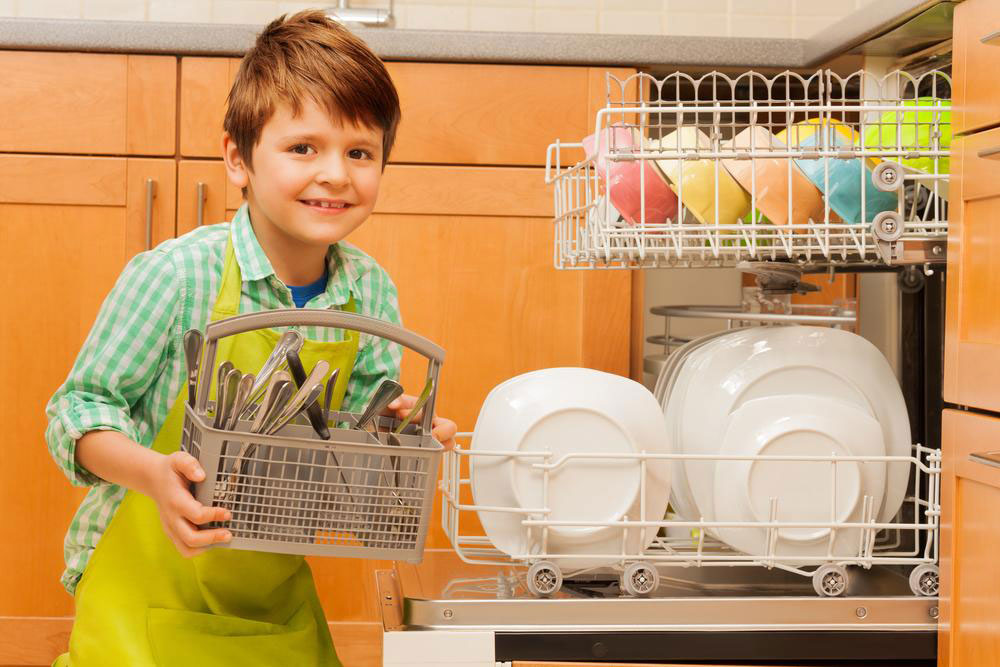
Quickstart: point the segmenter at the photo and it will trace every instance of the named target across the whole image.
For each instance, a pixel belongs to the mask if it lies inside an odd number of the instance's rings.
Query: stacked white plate
[[[657,528],[631,529],[602,525],[624,519],[661,521],[667,507],[670,491],[670,461],[663,459],[646,462],[645,503],[642,498],[641,462],[630,454],[665,452],[667,447],[666,427],[659,403],[644,386],[624,377],[583,368],[552,368],[519,375],[495,387],[485,400],[477,420],[471,445],[470,474],[473,496],[484,530],[494,545],[511,556],[526,557],[543,553],[542,529],[522,526],[524,518],[585,522],[592,525],[550,526],[544,555],[563,554],[573,558],[551,558],[561,567],[596,567],[613,561],[625,546],[632,553],[651,544]],[[539,464],[560,464],[549,469],[547,486]],[[508,453],[536,455],[549,452],[549,457],[504,455]],[[526,511],[551,509],[547,516]]]
[[[791,326],[746,328],[703,337],[677,349],[660,376],[655,393],[661,403],[672,449],[676,453],[741,457],[768,456],[909,456],[911,445],[907,411],[898,383],[882,354],[865,339],[845,331],[821,327]],[[738,550],[753,555],[767,556],[767,529],[753,524],[772,520],[814,524],[863,521],[867,502],[871,517],[882,523],[894,518],[905,496],[910,467],[908,462],[746,460],[686,460],[673,467],[671,504],[678,515],[689,520],[747,523],[746,527],[717,527],[713,535]],[[831,549],[830,527],[786,527],[779,528],[773,554],[792,563],[796,557],[826,557]],[[860,529],[837,529],[832,541],[832,554],[841,558],[859,554]]]

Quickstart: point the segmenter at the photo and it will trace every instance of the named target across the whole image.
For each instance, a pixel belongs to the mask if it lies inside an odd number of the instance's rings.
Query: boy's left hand
[[[458,430],[456,422],[439,416],[434,416],[432,420],[432,434],[448,451],[456,447],[454,438]],[[388,413],[394,415],[396,419],[404,419],[410,412],[417,400],[415,396],[404,394],[388,404],[387,409]],[[411,421],[419,421],[422,416],[422,410]]]

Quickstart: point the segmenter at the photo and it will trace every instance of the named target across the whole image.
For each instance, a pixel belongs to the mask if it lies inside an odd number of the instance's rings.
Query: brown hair
[[[252,169],[252,149],[258,143],[262,129],[280,103],[289,103],[294,116],[301,112],[304,97],[309,96],[330,113],[353,123],[383,129],[382,167],[386,164],[401,115],[397,91],[383,63],[363,41],[319,10],[306,10],[290,16],[282,15],[270,23],[258,36],[254,45],[243,58],[228,97],[224,128],[233,139],[244,162]]]

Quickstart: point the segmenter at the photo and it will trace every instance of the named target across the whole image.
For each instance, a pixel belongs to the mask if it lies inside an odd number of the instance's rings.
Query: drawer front
[[[996,556],[1000,549],[1000,525],[996,520],[996,509],[1000,503],[1000,468],[973,461],[969,456],[976,452],[1000,449],[1000,418],[953,410],[945,410],[943,414],[941,568],[941,587],[939,635],[939,664],[943,667],[962,667],[966,665],[1000,665],[1000,568],[996,568]]]
[[[593,131],[595,99],[605,99],[604,69],[564,67],[390,62],[387,67],[400,95],[402,119],[390,158],[392,163],[527,166],[544,166],[547,146],[556,139],[575,142]],[[238,59],[212,58],[183,58],[181,70],[181,154],[186,157],[221,157],[221,135],[227,95],[238,68]],[[631,70],[614,70],[620,77],[629,75]]]
[[[3,73],[3,84],[0,88],[0,108],[4,109],[7,122],[0,123],[0,151],[22,152],[116,155],[173,155],[175,142],[176,58],[168,56],[143,56],[104,54],[0,51],[0,69]]]
[[[955,111],[954,132],[969,132],[1000,123],[1000,78],[996,75],[1000,66],[1000,4],[994,0],[966,0],[955,8],[955,29],[954,76],[956,84],[954,92]],[[986,39],[992,35],[996,36],[992,39]]]

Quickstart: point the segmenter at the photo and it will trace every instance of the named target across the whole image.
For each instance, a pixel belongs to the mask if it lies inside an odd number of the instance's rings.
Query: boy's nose
[[[337,158],[330,158],[319,163],[315,178],[315,182],[339,186],[345,185],[349,183],[349,175],[346,163],[343,159]]]

